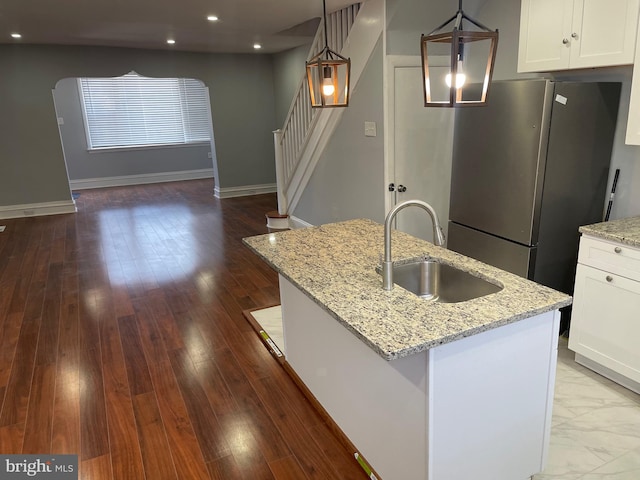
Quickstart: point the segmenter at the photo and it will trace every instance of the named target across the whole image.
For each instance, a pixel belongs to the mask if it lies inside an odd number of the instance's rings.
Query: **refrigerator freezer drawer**
[[[449,222],[447,249],[449,249],[491,265],[526,278],[531,278],[533,274],[533,266],[535,259],[536,248],[515,243],[453,222]]]

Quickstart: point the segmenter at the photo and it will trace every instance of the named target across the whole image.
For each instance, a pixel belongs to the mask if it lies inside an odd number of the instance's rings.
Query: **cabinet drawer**
[[[580,241],[579,255],[578,262],[582,264],[590,266],[635,280],[640,281],[640,249],[623,244],[595,238],[583,235]]]

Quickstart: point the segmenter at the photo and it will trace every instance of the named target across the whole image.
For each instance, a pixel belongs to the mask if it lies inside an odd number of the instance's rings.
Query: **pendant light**
[[[310,96],[311,106],[315,108],[340,107],[348,107],[349,94],[350,60],[331,50],[328,46],[326,4],[323,0],[323,15],[325,46],[321,51],[306,62],[306,70]]]
[[[493,31],[466,15],[462,9],[462,0],[459,0],[458,10],[455,15],[427,35],[421,35],[421,49],[424,89],[424,106],[429,107],[445,107],[478,106],[484,105],[487,101],[494,65],[498,39],[498,30]],[[448,65],[444,68],[435,59],[449,58]],[[465,30],[463,24],[465,20],[475,30]],[[442,31],[452,23],[453,29],[449,31]]]

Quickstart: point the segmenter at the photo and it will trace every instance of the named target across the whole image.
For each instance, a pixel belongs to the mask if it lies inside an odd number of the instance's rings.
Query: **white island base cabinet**
[[[557,354],[559,311],[548,312],[470,336],[401,358],[387,361],[281,275],[280,280],[286,359],[290,366],[349,439],[383,479],[440,480],[525,480],[544,469],[549,439]]]

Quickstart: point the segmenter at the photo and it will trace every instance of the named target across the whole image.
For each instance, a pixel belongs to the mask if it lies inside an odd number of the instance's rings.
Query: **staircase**
[[[268,221],[274,218],[273,228],[278,228],[274,219],[278,218],[278,225],[283,225],[282,217],[288,218],[288,214],[294,210],[322,153],[345,110],[344,108],[318,109],[311,109],[306,76],[306,72],[294,98],[282,129],[276,130],[274,136],[278,201],[278,211],[267,214]],[[384,0],[368,0],[363,3],[357,3],[327,15],[327,26],[330,48],[351,59],[350,96],[354,92],[362,72],[382,32],[384,13]],[[309,59],[325,46],[324,27],[321,22],[308,55]]]

